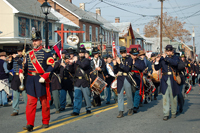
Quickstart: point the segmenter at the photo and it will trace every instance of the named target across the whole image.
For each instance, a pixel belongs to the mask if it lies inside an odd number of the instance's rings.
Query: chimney
[[[66,0],[69,1],[71,4],[72,2],[72,0]]]
[[[115,18],[115,23],[120,23],[120,18],[118,17]]]
[[[79,5],[81,10],[82,9],[84,12],[85,10],[85,3],[80,3]]]
[[[140,33],[140,29],[138,28],[137,27],[137,32]]]
[[[101,16],[101,9],[100,8],[96,8],[96,14],[97,14]]]

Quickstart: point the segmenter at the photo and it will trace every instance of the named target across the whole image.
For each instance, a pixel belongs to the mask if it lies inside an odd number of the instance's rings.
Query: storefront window
[[[29,23],[30,20],[26,18],[22,17],[18,17],[19,30],[18,34],[19,32],[19,37],[28,37],[26,38],[30,37],[30,21]]]

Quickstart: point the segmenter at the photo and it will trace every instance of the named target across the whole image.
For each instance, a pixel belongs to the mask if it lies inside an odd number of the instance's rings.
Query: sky
[[[101,10],[101,16],[103,17],[110,22],[113,23],[115,22],[115,17],[120,17],[120,22],[131,22],[133,30],[140,29],[140,34],[144,35],[143,31],[144,27],[149,21],[153,20],[155,16],[160,16],[161,12],[161,2],[158,1],[160,0],[72,0],[72,3],[79,7],[79,3],[85,3],[85,10],[93,12],[95,12],[96,8],[100,8]],[[193,26],[194,26],[195,38],[195,44],[197,48],[197,54],[199,54],[200,52],[200,0],[165,0],[163,3],[163,13],[166,12],[171,16],[175,17],[177,16],[179,21],[187,23],[184,26],[185,29],[189,30],[192,35],[193,30]],[[188,45],[193,45],[193,42],[191,38],[191,41],[186,43]]]

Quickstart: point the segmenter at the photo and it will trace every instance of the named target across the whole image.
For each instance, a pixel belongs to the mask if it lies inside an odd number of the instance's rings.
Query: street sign
[[[79,41],[79,40],[78,36],[74,35],[69,35],[71,36],[68,36],[67,40],[68,44],[73,45],[77,45]]]

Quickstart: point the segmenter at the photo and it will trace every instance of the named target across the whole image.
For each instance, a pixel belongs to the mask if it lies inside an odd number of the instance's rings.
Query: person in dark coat
[[[173,71],[175,71],[178,65],[178,59],[177,57],[173,55],[173,49],[172,45],[167,45],[165,49],[165,53],[161,56],[163,57],[157,57],[156,60],[155,66],[155,70],[158,70],[162,68],[162,75],[161,82],[160,86],[161,92],[163,95],[163,111],[164,115],[163,120],[168,120],[170,108],[170,101],[171,103],[171,108],[172,118],[174,118],[176,117],[177,105],[177,96],[180,92],[179,87],[176,81],[174,80],[173,75]]]
[[[133,113],[133,100],[131,86],[131,82],[129,78],[128,79],[128,74],[131,70],[131,68],[133,61],[130,57],[127,57],[127,52],[126,47],[122,46],[120,48],[120,53],[122,57],[122,58],[117,57],[114,61],[113,59],[114,68],[114,72],[117,76],[117,86],[118,100],[118,104],[119,116],[118,114],[117,118],[121,118],[125,115],[123,115],[124,109],[124,93],[123,95],[124,90],[125,90],[127,97],[127,102],[128,114],[130,117]]]
[[[18,47],[17,52],[18,55],[15,54],[14,53],[10,59],[9,57],[10,61],[8,63],[7,68],[8,66],[8,70],[12,70],[13,68],[14,72],[13,77],[11,83],[11,87],[13,90],[13,105],[12,103],[13,110],[13,114],[12,112],[11,116],[15,116],[18,115],[19,111],[19,104],[20,92],[22,95],[24,100],[25,106],[27,103],[27,96],[25,88],[23,91],[19,89],[19,87],[21,84],[21,82],[19,78],[19,69],[22,69],[23,55],[22,56],[23,47]],[[26,80],[22,81],[25,83],[24,81]]]
[[[72,116],[76,116],[79,115],[81,107],[82,107],[82,98],[84,95],[84,98],[86,102],[86,112],[87,114],[91,113],[91,109],[90,92],[89,86],[90,84],[89,74],[91,71],[90,60],[86,58],[85,57],[85,53],[86,51],[84,46],[80,46],[78,50],[79,55],[78,60],[76,58],[75,60],[70,62],[69,65],[69,71],[72,73],[74,73],[74,100],[73,113],[71,113]]]
[[[146,58],[146,52],[145,54],[144,50],[140,50],[139,52],[139,56],[144,62],[146,67],[144,71],[143,70],[143,75],[147,77],[147,79],[149,75],[150,77],[153,71],[151,62]],[[145,99],[144,104],[145,104],[149,103],[147,101],[152,99],[150,95],[150,97],[145,96]],[[141,100],[140,105],[141,107],[142,102]],[[148,99],[149,98],[151,99]]]
[[[184,66],[183,69],[178,69],[178,72],[181,78],[181,84],[179,85],[180,87],[180,93],[178,95],[178,100],[177,109],[177,113],[182,113],[183,109],[184,102],[183,91],[182,93],[183,89],[183,88],[185,84],[186,78],[186,73],[187,75],[186,70]],[[183,62],[180,64],[183,64],[185,67],[187,65],[185,59],[185,55],[181,55],[180,58],[179,62]]]
[[[132,48],[130,52],[129,52],[131,55],[132,60],[131,73],[132,78],[134,79],[136,83],[136,87],[135,90],[136,90],[133,94],[134,107],[133,110],[134,113],[138,113],[137,112],[139,108],[139,104],[142,100],[143,101],[144,90],[143,79],[142,81],[143,75],[143,71],[145,70],[146,66],[144,60],[139,57],[138,56],[139,53],[138,52],[136,48]]]
[[[60,64],[59,59],[57,62],[54,58],[55,62],[54,69],[52,73],[50,74],[52,75],[51,78],[51,88],[52,92],[53,102],[55,106],[56,112],[55,112],[56,114],[60,113],[60,98],[59,100],[60,94],[60,90],[62,89],[61,84],[60,74],[60,70],[61,62]]]
[[[65,57],[65,63],[61,63],[60,71],[60,75],[62,88],[60,92],[60,99],[61,107],[60,111],[61,111],[65,110],[66,102],[66,98],[67,92],[68,92],[72,102],[72,106],[73,104],[73,87],[74,89],[73,82],[73,76],[71,72],[69,70],[69,64],[70,60],[69,60],[70,58],[68,54],[66,54]]]
[[[44,49],[42,45],[42,40],[41,33],[42,32],[38,31],[36,32],[32,32],[33,49],[28,52],[27,51],[26,63],[24,67],[24,70],[28,72],[28,75],[26,81],[26,88],[28,100],[27,101],[26,112],[27,124],[23,129],[25,130],[32,131],[34,126],[35,116],[38,98],[39,96],[42,106],[42,124],[43,122],[42,128],[47,128],[49,127],[50,113],[50,106],[49,101],[51,100],[50,87],[50,81],[49,76],[52,71],[53,71],[54,61],[52,55],[48,49]],[[19,77],[21,80],[24,79],[23,72],[24,71],[20,69],[19,73]]]
[[[94,55],[93,60],[92,58],[90,65],[91,63],[91,67],[93,71],[92,72],[90,75],[90,76],[92,80],[91,84],[92,83],[94,82],[94,81],[97,77],[97,76],[101,78],[101,79],[105,81],[104,71],[106,70],[105,65],[105,63],[103,59],[99,57],[99,51],[97,47],[94,47],[92,51],[93,57]],[[98,96],[95,92],[94,94],[92,104],[94,107],[97,106],[101,106],[101,99],[99,94]]]

